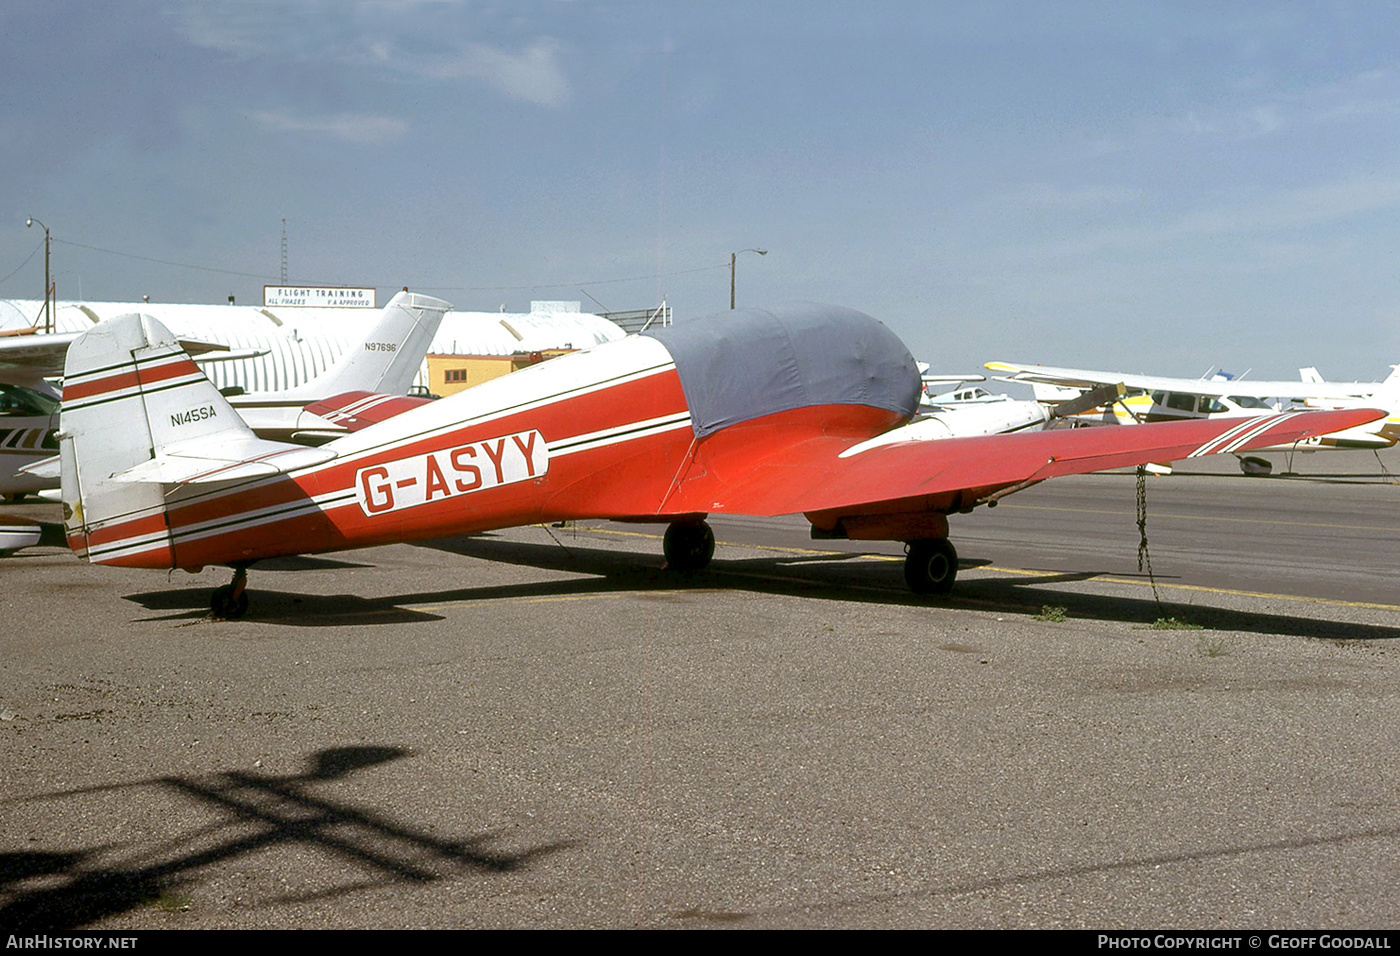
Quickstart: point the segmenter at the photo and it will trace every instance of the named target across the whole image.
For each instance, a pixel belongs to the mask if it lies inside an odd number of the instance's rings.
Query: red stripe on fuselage
[[[102,525],[87,530],[87,540],[89,548],[98,547],[125,539],[161,533],[167,528],[165,517],[159,513],[153,513],[131,520]]]
[[[138,386],[148,387],[173,378],[198,373],[198,369],[191,359],[182,356],[172,360],[142,364],[133,369],[90,381],[64,385],[64,400],[71,402]]]

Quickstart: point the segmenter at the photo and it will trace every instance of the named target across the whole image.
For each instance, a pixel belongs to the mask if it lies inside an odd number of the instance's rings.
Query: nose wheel
[[[211,612],[214,619],[232,620],[240,618],[246,613],[249,601],[246,586],[247,575],[246,568],[236,568],[231,584],[215,589],[211,596]]]
[[[915,540],[907,542],[907,553],[904,570],[906,584],[915,594],[929,595],[944,594],[951,590],[956,579],[958,558],[955,547],[945,538]]]

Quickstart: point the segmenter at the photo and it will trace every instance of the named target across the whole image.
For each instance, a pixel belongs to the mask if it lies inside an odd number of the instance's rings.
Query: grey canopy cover
[[[770,309],[746,309],[726,312],[643,333],[659,340],[673,356],[698,438],[733,424],[790,409],[827,404],[860,404],[893,411],[908,419],[916,412],[922,383],[914,360],[902,341],[879,321],[854,309],[811,303],[798,303]]]

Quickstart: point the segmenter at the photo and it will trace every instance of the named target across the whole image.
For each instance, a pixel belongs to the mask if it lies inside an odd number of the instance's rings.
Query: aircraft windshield
[[[0,383],[0,416],[49,416],[57,411],[60,402],[35,390],[16,385]]]

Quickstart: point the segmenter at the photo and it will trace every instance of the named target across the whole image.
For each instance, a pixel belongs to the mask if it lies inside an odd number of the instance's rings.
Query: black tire
[[[958,563],[956,550],[946,538],[917,540],[909,542],[904,571],[906,583],[913,592],[926,595],[944,594],[950,591],[956,579]]]
[[[1272,471],[1272,463],[1266,459],[1254,456],[1239,457],[1240,468],[1243,474],[1249,476],[1269,476]]]
[[[716,543],[712,530],[705,521],[693,522],[677,522],[669,525],[663,539],[663,552],[669,569],[684,574],[694,574],[706,568],[712,559]]]
[[[214,618],[219,619],[232,620],[240,618],[245,614],[249,603],[249,599],[246,590],[242,591],[234,598],[232,585],[225,585],[215,590],[211,597],[211,611]]]

